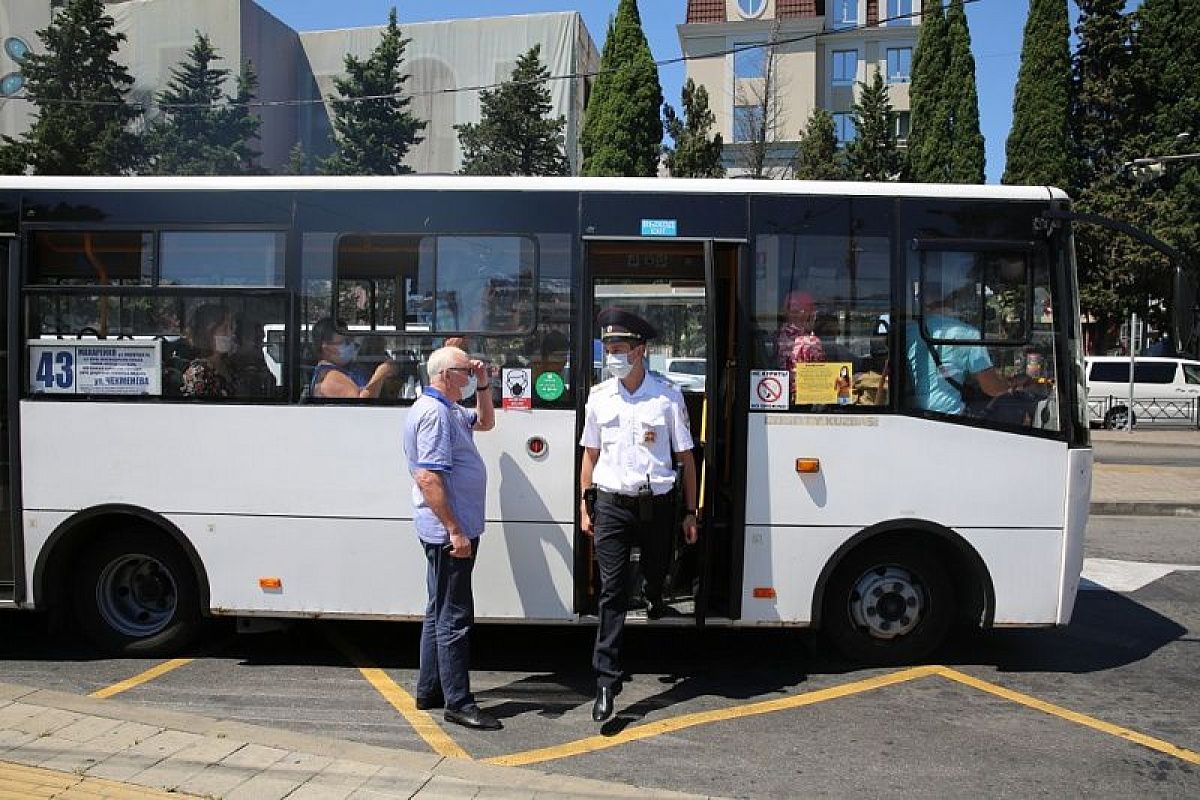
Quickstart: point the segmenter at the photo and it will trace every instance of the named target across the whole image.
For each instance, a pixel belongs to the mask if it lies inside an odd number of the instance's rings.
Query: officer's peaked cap
[[[643,341],[657,337],[657,332],[650,324],[640,317],[632,313],[616,307],[610,307],[601,311],[597,318],[602,340],[629,339]]]

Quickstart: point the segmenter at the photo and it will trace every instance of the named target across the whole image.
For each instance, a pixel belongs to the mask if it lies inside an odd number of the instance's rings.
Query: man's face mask
[[[608,353],[606,356],[605,365],[610,374],[620,379],[627,377],[633,369],[634,365],[630,358],[632,351],[621,353]]]

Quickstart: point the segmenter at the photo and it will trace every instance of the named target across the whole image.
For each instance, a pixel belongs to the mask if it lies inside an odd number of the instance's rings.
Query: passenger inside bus
[[[784,321],[775,338],[775,355],[779,368],[792,371],[797,363],[824,362],[826,358],[823,345],[815,330],[817,314],[814,300],[809,292],[794,290],[787,294],[784,305]]]
[[[266,362],[263,349],[264,335],[263,324],[243,311],[234,315],[234,331],[236,343],[235,351],[229,357],[230,365],[234,378],[234,385],[237,397],[258,398],[267,398],[275,395],[278,385]]]
[[[227,398],[234,395],[234,382],[229,358],[235,347],[232,316],[225,306],[217,304],[199,305],[193,312],[188,327],[188,338],[191,351],[197,354],[183,371],[181,378],[180,393],[184,396],[210,398]]]
[[[326,316],[312,326],[312,341],[318,360],[310,385],[312,398],[373,399],[380,397],[385,381],[399,374],[399,365],[390,359],[383,361],[370,375],[359,365],[354,363],[358,354],[358,347],[355,342],[339,332],[339,328],[346,329],[344,324]]]

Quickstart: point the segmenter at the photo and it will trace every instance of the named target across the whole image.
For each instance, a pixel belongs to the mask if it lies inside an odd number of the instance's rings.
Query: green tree
[[[423,140],[418,133],[427,125],[408,110],[412,98],[402,96],[404,85],[409,76],[402,73],[405,49],[410,41],[401,36],[395,6],[389,12],[388,24],[378,45],[364,61],[348,53],[343,60],[346,77],[334,81],[339,97],[329,97],[334,113],[334,153],[322,162],[322,171],[329,174],[354,174],[387,175],[405,174],[413,171],[402,162],[410,148]]]
[[[297,141],[292,147],[289,152],[289,157],[284,169],[284,174],[294,176],[311,174],[311,160],[307,154],[301,142]]]
[[[949,64],[942,95],[950,102],[951,137],[949,153],[950,181],[955,183],[980,184],[985,183],[985,155],[984,140],[980,128],[978,99],[975,72],[975,61],[971,51],[971,40],[963,0],[951,0],[946,16]]]
[[[911,125],[908,139],[906,176],[911,180],[919,182],[948,182],[950,178],[948,152],[951,141],[951,121],[950,100],[946,94],[944,83],[949,66],[948,31],[942,0],[924,0],[917,45],[914,53],[910,89]]]
[[[464,155],[461,173],[471,175],[568,175],[571,167],[564,153],[565,116],[550,117],[553,106],[547,81],[551,75],[540,59],[540,45],[536,45],[520,57],[509,81],[494,90],[483,90],[480,95],[482,110],[480,122],[455,126]]]
[[[108,175],[132,173],[140,164],[143,152],[140,137],[131,131],[131,123],[142,113],[125,101],[133,83],[127,69],[113,59],[125,35],[113,31],[114,20],[104,12],[102,0],[72,0],[56,14],[47,28],[37,32],[45,52],[28,54],[22,64],[27,95],[37,108],[37,120],[19,140],[4,136],[5,153],[0,160],[7,168],[26,163],[35,174],[60,175]]]
[[[1073,90],[1070,123],[1076,208],[1081,211],[1133,222],[1138,212],[1135,186],[1120,170],[1131,126],[1135,126],[1133,86],[1129,78],[1132,57],[1130,49],[1131,21],[1123,12],[1125,0],[1078,0],[1081,16],[1076,30],[1078,45],[1073,61]],[[1082,308],[1086,316],[1099,322],[1093,342],[1101,352],[1107,349],[1109,339],[1132,310],[1144,310],[1133,298],[1146,292],[1130,258],[1139,248],[1130,238],[1098,226],[1080,225],[1074,229]]]
[[[868,181],[892,181],[898,178],[900,171],[900,158],[893,127],[894,123],[888,88],[884,81],[880,70],[876,67],[871,84],[859,82],[859,98],[852,108],[856,136],[846,147],[849,175],[852,179]]]
[[[1003,182],[1007,184],[1052,185],[1064,188],[1070,187],[1072,166],[1069,132],[1071,69],[1067,0],[1031,0],[1023,41],[1021,61],[1013,108],[1013,122],[1006,145],[1006,165]]]
[[[152,171],[159,175],[228,175],[260,172],[254,163],[260,154],[251,144],[259,134],[260,120],[249,109],[257,84],[257,77],[248,62],[244,64],[237,80],[237,90],[235,96],[224,96],[223,88],[230,74],[229,70],[213,66],[221,58],[207,37],[197,32],[196,41],[183,62],[172,70],[172,78],[156,99],[163,111],[161,117],[152,124],[147,136]]]
[[[793,169],[794,178],[800,180],[844,180],[847,176],[844,154],[838,148],[833,118],[826,109],[816,108],[812,112],[800,137]]]
[[[674,141],[674,146],[665,149],[665,163],[671,177],[694,178],[723,178],[726,172],[722,162],[723,139],[720,133],[710,136],[715,117],[710,108],[707,90],[703,85],[697,87],[692,78],[688,78],[682,90],[681,97],[683,117],[679,117],[673,107],[667,103],[663,104],[664,125],[666,133]]]
[[[584,160],[583,174],[598,176],[657,176],[663,129],[660,113],[663,97],[657,69],[643,31],[636,0],[620,0],[615,18],[610,22],[601,60],[601,69],[588,103],[581,139]]]

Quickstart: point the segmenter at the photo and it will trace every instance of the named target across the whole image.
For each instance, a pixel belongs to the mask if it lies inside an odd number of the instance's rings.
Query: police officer
[[[648,373],[646,365],[646,341],[657,335],[652,326],[636,315],[611,307],[598,315],[607,369],[613,377],[593,387],[587,402],[581,444],[584,449],[581,473],[581,519],[584,532],[593,535],[601,581],[598,630],[592,659],[598,682],[592,718],[599,723],[612,715],[614,696],[621,690],[620,646],[627,608],[627,587],[631,548],[641,546],[641,567],[646,580],[649,618],[656,618],[664,612],[662,592],[672,544],[675,519],[675,476],[673,459],[681,463],[686,514],[681,524],[687,543],[697,541],[696,500],[696,474],[688,416],[679,390],[662,378]],[[594,491],[594,505],[587,502]]]

